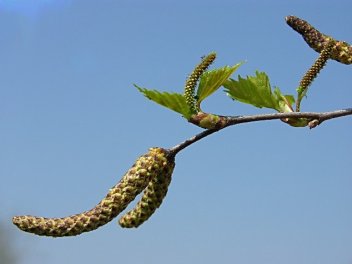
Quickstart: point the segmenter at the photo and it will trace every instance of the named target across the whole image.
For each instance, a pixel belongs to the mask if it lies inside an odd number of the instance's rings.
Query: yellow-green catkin
[[[297,17],[293,16],[287,16],[286,19],[287,24],[301,35],[309,46],[317,52],[321,53],[331,40],[332,38],[320,32],[311,25],[306,21]],[[340,62],[347,65],[352,64],[352,46],[348,43],[344,41],[340,41],[334,40],[335,42],[331,52],[330,58]]]
[[[213,62],[216,58],[216,53],[213,52],[203,58],[200,64],[198,64],[188,78],[185,85],[184,94],[188,106],[189,106],[192,113],[196,113],[200,110],[198,109],[197,108],[195,94],[195,88],[198,81],[201,76],[206,70]]]
[[[173,163],[174,157],[169,156],[169,151],[161,148],[150,148],[148,153],[138,158],[132,167],[127,171],[118,184],[111,188],[105,198],[96,206],[91,210],[78,214],[62,218],[49,218],[30,216],[17,216],[13,217],[13,223],[22,230],[28,232],[43,236],[61,237],[66,236],[74,236],[86,232],[92,231],[109,222],[125,209],[130,202],[134,200],[136,196],[144,190],[152,179],[164,173],[165,167],[169,167],[170,159]]]
[[[326,46],[325,46],[317,60],[316,60],[312,66],[306,73],[300,82],[300,89],[307,89],[308,87],[317,76],[321,70],[326,64],[327,60],[330,58],[332,50],[335,44],[335,40],[330,40]]]
[[[148,185],[143,194],[141,200],[137,204],[134,209],[128,212],[120,218],[119,223],[121,227],[128,228],[138,227],[143,223],[150,218],[157,208],[159,208],[162,202],[168,191],[168,187],[171,181],[173,170],[175,165],[174,161],[170,160],[164,164],[163,171],[159,174],[154,176]]]

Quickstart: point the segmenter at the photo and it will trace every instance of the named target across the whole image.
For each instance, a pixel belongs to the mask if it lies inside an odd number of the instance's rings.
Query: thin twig
[[[220,130],[212,129],[208,129],[196,135],[189,139],[188,139],[181,143],[169,149],[170,153],[170,155],[174,156],[180,151],[194,143],[200,140],[205,137],[209,136],[210,135]]]
[[[224,128],[234,125],[245,123],[261,121],[268,120],[273,120],[287,118],[306,118],[311,120],[309,127],[313,128],[325,121],[331,119],[345,116],[352,115],[352,108],[345,109],[327,112],[303,112],[281,113],[265,114],[257,115],[241,116],[227,117],[228,120],[226,126],[219,129],[206,130],[179,144],[169,149],[171,155],[175,156],[179,152],[194,143]]]
[[[252,122],[259,121],[279,119],[288,118],[305,118],[314,120],[314,119],[318,120],[320,124],[325,121],[334,118],[336,118],[349,115],[352,115],[352,108],[347,108],[349,109],[345,109],[327,112],[301,112],[281,113],[265,114],[259,115],[243,116],[239,116],[231,118],[232,117],[228,118],[230,119],[227,126],[236,125],[236,124]]]

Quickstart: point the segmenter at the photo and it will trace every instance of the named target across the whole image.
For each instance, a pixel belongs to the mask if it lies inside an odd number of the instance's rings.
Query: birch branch
[[[198,141],[206,137],[227,127],[231,126],[245,123],[262,121],[269,120],[275,120],[280,119],[284,121],[287,118],[306,118],[311,120],[308,126],[309,128],[313,128],[321,124],[325,121],[345,116],[352,115],[352,108],[344,109],[326,112],[302,112],[280,113],[264,114],[256,115],[240,116],[226,117],[228,123],[223,127],[219,129],[212,129],[206,130],[179,144],[175,146],[170,149],[172,155],[176,155],[180,151]]]

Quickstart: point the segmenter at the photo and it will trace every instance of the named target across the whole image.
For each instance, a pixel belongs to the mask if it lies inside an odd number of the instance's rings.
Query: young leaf
[[[189,119],[191,115],[191,112],[186,102],[185,97],[181,94],[176,93],[160,92],[156,90],[150,90],[143,88],[139,87],[136,85],[134,85],[141,93],[149,99],[163,106],[181,114],[187,119]]]
[[[284,96],[279,89],[280,88],[275,88],[274,92],[272,92],[270,82],[268,76],[264,72],[260,72],[256,71],[256,76],[249,76],[245,79],[240,76],[238,77],[238,81],[231,79],[227,80],[223,85],[225,87],[225,91],[232,99],[237,100],[241,102],[253,105],[260,108],[265,107],[274,109],[280,112],[292,112],[292,104],[294,101],[294,96],[289,95]]]
[[[227,66],[209,71],[206,72],[201,76],[200,81],[197,92],[197,105],[199,106],[202,101],[216,91],[242,64],[243,63],[239,63],[231,67]]]
[[[274,92],[274,93],[277,99],[278,97],[279,103],[279,109],[276,109],[277,111],[282,112],[293,112],[293,110],[292,106],[295,102],[295,99],[293,95],[283,95],[278,87],[275,87]]]

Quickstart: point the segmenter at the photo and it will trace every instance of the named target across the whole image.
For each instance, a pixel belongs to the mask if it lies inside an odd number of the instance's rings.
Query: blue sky
[[[216,50],[218,57],[213,68],[247,61],[236,73],[243,76],[253,74],[255,70],[266,71],[272,82],[286,93],[293,94],[302,75],[318,55],[305,44],[300,36],[286,25],[284,16],[295,15],[307,20],[322,31],[339,39],[352,42],[350,22],[351,1],[167,1],[67,1],[1,0],[0,5],[0,222],[8,228],[22,264],[47,263],[154,263],[175,263],[308,264],[352,263],[352,200],[351,155],[351,119],[347,117],[327,122],[312,130],[305,128],[292,128],[278,121],[255,123],[228,128],[197,143],[179,154],[168,195],[161,207],[150,220],[137,229],[124,231],[114,221],[95,231],[76,237],[57,239],[36,236],[19,231],[11,222],[11,216],[26,214],[54,217],[60,217],[84,211],[94,206],[131,166],[137,157],[153,146],[171,147],[201,131],[176,114],[147,100],[133,87],[133,83],[149,88],[181,92],[187,76],[203,55]],[[330,61],[311,88],[302,105],[302,111],[325,111],[351,107],[351,67]],[[272,112],[267,109],[258,109],[229,100],[221,90],[204,103],[204,111],[227,115],[240,115]]]

